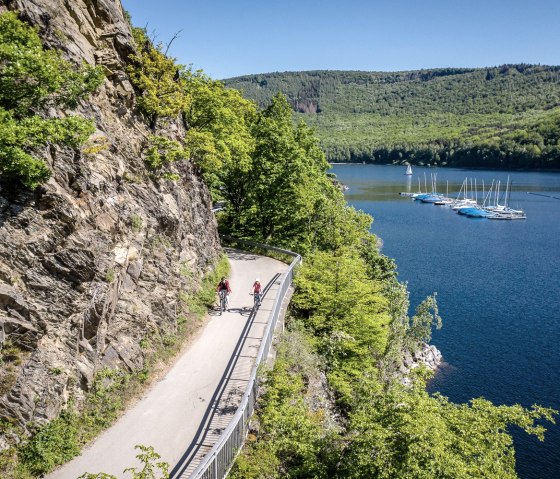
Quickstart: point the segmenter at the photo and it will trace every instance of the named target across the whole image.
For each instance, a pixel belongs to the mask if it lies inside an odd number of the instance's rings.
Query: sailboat
[[[412,169],[410,163],[408,166],[407,164],[407,169],[405,173],[405,175],[408,175],[409,176],[413,174]]]
[[[506,184],[506,188],[504,196],[504,204],[502,205],[498,204],[498,200],[496,195],[496,205],[486,208],[494,214],[488,218],[492,219],[503,219],[507,220],[518,219],[526,219],[525,211],[512,209],[509,205],[511,196],[512,186],[512,182],[510,182],[509,175]],[[498,190],[499,188],[499,181],[498,183]],[[509,197],[508,194],[508,189],[509,191]]]

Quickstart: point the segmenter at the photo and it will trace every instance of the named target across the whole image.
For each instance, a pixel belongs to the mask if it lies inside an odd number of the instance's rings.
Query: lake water
[[[415,167],[412,178],[404,176],[405,167],[373,165],[335,165],[332,170],[349,189],[346,193],[348,203],[374,216],[372,231],[383,240],[383,253],[397,260],[399,280],[408,282],[412,307],[430,294],[436,291],[444,328],[434,332],[432,341],[442,352],[445,364],[430,385],[431,391],[439,391],[457,403],[482,396],[498,404],[519,404],[526,406],[536,403],[560,410],[560,200],[536,195],[531,193],[560,197],[560,174],[424,168]],[[492,179],[501,181],[503,191],[508,174],[513,183],[510,206],[526,211],[527,220],[505,221],[466,218],[445,207],[420,203],[397,194],[402,191],[418,191],[418,177],[424,192],[424,173],[430,190],[430,175],[437,173],[438,191],[445,193],[448,185],[450,196],[457,194],[465,177],[476,179],[481,199],[482,180],[487,191]],[[560,425],[550,426],[544,444],[520,431],[513,431],[516,446],[518,474],[524,479],[560,479]]]

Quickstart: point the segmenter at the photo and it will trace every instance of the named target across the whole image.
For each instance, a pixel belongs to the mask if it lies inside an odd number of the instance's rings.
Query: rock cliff
[[[176,181],[152,178],[146,170],[141,155],[150,131],[135,111],[135,93],[125,70],[127,58],[135,49],[130,28],[119,0],[0,0],[0,11],[18,10],[22,19],[37,27],[47,48],[59,48],[70,61],[102,65],[107,76],[103,86],[74,112],[94,120],[97,129],[86,152],[52,146],[36,153],[46,160],[53,172],[51,179],[36,191],[0,191],[0,343],[18,352],[19,361],[3,365],[0,374],[0,418],[11,418],[21,425],[49,420],[57,415],[70,397],[80,398],[90,385],[94,374],[104,366],[140,369],[145,359],[140,340],[154,331],[171,332],[175,330],[179,311],[178,296],[181,291],[193,291],[201,277],[217,259],[220,249],[209,193],[194,165],[187,161],[174,166],[181,179]],[[167,122],[165,134],[178,137],[183,133],[181,122]],[[51,110],[48,116],[62,116],[64,112]]]

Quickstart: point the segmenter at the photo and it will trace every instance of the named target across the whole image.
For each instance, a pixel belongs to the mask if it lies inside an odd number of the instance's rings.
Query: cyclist
[[[216,291],[218,293],[219,299],[223,293],[224,296],[225,294],[225,305],[226,309],[227,309],[229,301],[229,295],[231,292],[229,281],[224,277],[223,276],[217,286]]]
[[[251,290],[250,294],[254,294],[254,302],[255,306],[259,306],[261,302],[262,296],[262,287],[259,278],[257,278],[254,283]]]

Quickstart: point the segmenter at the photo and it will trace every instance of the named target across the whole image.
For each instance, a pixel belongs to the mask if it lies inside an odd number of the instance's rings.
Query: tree
[[[138,108],[147,115],[152,131],[156,128],[158,119],[162,117],[177,117],[182,110],[188,109],[188,98],[184,93],[184,84],[183,77],[184,67],[176,63],[174,58],[169,57],[164,53],[162,44],[154,45],[148,38],[144,29],[133,28],[133,33],[139,52],[130,56],[131,63],[127,69],[132,83],[140,92],[137,101]]]
[[[182,112],[186,131],[185,144],[193,159],[201,169],[214,198],[227,200],[235,215],[239,215],[246,200],[247,181],[250,181],[250,173],[252,165],[251,156],[254,149],[254,141],[250,129],[256,115],[256,109],[253,103],[244,99],[238,91],[225,88],[222,83],[211,79],[199,71],[193,72],[189,70],[184,73],[185,83],[185,93],[190,99],[188,109]]]
[[[34,156],[37,149],[48,144],[59,144],[77,148],[94,132],[93,122],[71,115],[64,118],[42,118],[38,113],[47,107],[72,108],[102,83],[103,77],[101,69],[85,65],[77,69],[61,57],[56,50],[44,50],[36,31],[18,19],[15,13],[7,12],[0,15],[0,181],[5,184],[16,183],[32,189],[48,179],[51,173],[44,161]]]
[[[511,425],[515,425],[542,440],[544,429],[538,422],[544,419],[553,422],[552,410],[535,406],[527,410],[518,405],[510,406],[496,406],[481,398],[472,400],[467,404],[453,404],[441,395],[430,396],[425,390],[424,380],[418,379],[411,390],[395,383],[389,390],[375,391],[362,389],[363,395],[357,403],[358,407],[351,414],[346,447],[340,459],[341,469],[339,477],[352,478],[373,477],[381,479],[404,478],[416,479],[449,478],[457,479],[502,478],[516,478],[513,442],[508,430]]]
[[[318,339],[318,349],[326,359],[329,373],[329,385],[339,394],[339,404],[347,408],[352,401],[353,392],[356,382],[375,377],[377,359],[381,357],[385,351],[390,319],[387,302],[382,294],[383,284],[368,279],[366,266],[361,258],[356,253],[349,250],[341,250],[334,253],[320,251],[307,255],[303,264],[295,280],[296,292],[292,301],[297,312],[306,318],[304,322]]]
[[[0,15],[0,107],[11,112],[16,119],[27,117],[46,107],[74,108],[78,101],[96,89],[102,82],[104,77],[101,69],[85,64],[78,68],[62,58],[58,50],[44,50],[36,30],[18,19],[14,12],[7,12]]]
[[[266,109],[258,114],[251,131],[255,144],[250,171],[245,175],[246,193],[248,200],[245,204],[239,219],[228,218],[230,222],[241,234],[252,235],[264,241],[275,241],[279,244],[293,247],[302,244],[306,233],[305,227],[324,186],[328,180],[324,174],[327,165],[321,152],[311,140],[310,133],[302,126],[296,129],[292,124],[290,107],[283,95],[277,95]]]

